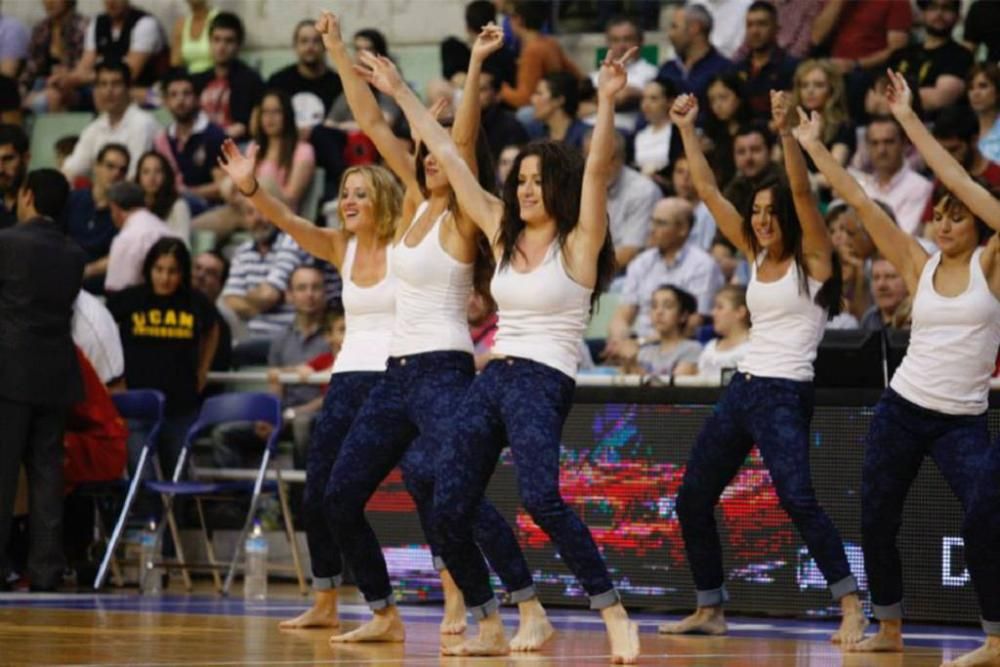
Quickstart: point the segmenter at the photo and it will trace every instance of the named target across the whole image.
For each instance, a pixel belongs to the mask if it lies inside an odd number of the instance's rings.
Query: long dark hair
[[[768,191],[772,193],[774,214],[777,219],[782,236],[781,260],[791,256],[798,270],[800,290],[809,295],[808,278],[804,261],[802,243],[803,236],[800,222],[789,187],[780,179],[771,177],[763,180],[754,190],[747,203],[747,208],[744,212],[742,230],[745,241],[753,253],[749,261],[755,261],[762,249],[753,231],[751,220],[754,202],[759,192]],[[831,276],[823,284],[813,298],[814,303],[828,311],[828,318],[836,315],[842,310],[842,281],[840,260],[836,252],[832,250],[831,259]]]
[[[502,247],[500,267],[509,265],[517,249],[517,240],[526,226],[521,217],[517,194],[520,166],[523,160],[530,156],[538,157],[541,169],[543,202],[546,210],[556,221],[558,243],[562,249],[569,235],[577,226],[580,213],[580,201],[583,182],[584,158],[579,150],[551,140],[541,140],[528,143],[521,149],[503,186],[502,197],[504,208],[498,239]],[[597,280],[591,298],[591,312],[595,309],[598,299],[610,283],[616,270],[613,245],[608,231],[598,257]]]
[[[146,193],[148,209],[164,221],[168,218],[174,205],[178,198],[178,194],[176,186],[176,175],[170,162],[161,154],[153,149],[143,154],[138,161],[134,179],[136,183],[140,183],[140,174],[143,162],[149,159],[155,159],[159,162],[161,171],[163,175],[163,180],[158,190],[152,194],[152,201],[150,201],[150,194]]]
[[[283,90],[275,88],[269,88],[262,95],[259,108],[262,112],[264,101],[269,97],[277,98],[282,109],[281,145],[278,162],[280,168],[285,170],[286,174],[290,173],[292,167],[294,154],[298,141],[298,133],[295,122],[295,115],[290,96]],[[260,120],[258,117],[258,130],[256,140],[260,147],[260,159],[264,159],[268,151],[270,139],[264,131]]]
[[[148,289],[152,290],[151,274],[154,265],[159,258],[166,255],[172,255],[177,261],[181,277],[181,282],[178,292],[185,293],[190,293],[191,287],[191,274],[192,262],[190,253],[182,240],[174,237],[163,237],[152,246],[145,257],[142,268],[142,275]]]

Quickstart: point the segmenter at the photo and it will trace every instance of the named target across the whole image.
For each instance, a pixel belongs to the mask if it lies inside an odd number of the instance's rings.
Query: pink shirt
[[[112,241],[108,257],[108,267],[105,280],[105,290],[109,292],[117,291],[143,283],[142,267],[149,249],[161,238],[166,236],[177,237],[162,220],[144,208],[135,210],[128,216],[119,232]]]
[[[932,194],[933,188],[932,182],[920,175],[904,164],[903,168],[884,186],[880,184],[876,175],[852,171],[853,175],[870,198],[884,201],[893,212],[900,228],[911,235],[919,236],[923,212]]]
[[[258,180],[265,179],[270,179],[280,186],[284,190],[288,185],[288,180],[290,176],[290,170],[279,166],[276,161],[265,159],[261,159],[257,166],[256,173]],[[292,164],[304,163],[310,165],[315,165],[315,153],[311,143],[299,141],[296,146],[292,160]],[[285,201],[294,211],[298,208],[299,200]]]

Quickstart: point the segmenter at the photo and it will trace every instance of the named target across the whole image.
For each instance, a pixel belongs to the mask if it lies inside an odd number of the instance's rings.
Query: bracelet
[[[247,198],[249,198],[256,194],[259,189],[259,182],[255,177],[253,187],[249,193],[246,193],[237,187],[237,191],[242,195]]]

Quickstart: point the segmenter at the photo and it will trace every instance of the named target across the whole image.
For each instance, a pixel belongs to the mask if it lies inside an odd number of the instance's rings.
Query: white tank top
[[[751,275],[746,294],[746,300],[751,318],[749,345],[737,368],[741,372],[763,377],[779,378],[805,382],[812,381],[814,374],[813,364],[827,317],[827,312],[813,301],[814,297],[822,286],[821,281],[807,277],[808,293],[802,291],[798,264],[793,260],[784,276],[773,282],[761,282],[758,278],[758,268],[764,256],[762,252],[757,261],[751,264]]]
[[[406,242],[410,227],[392,252],[392,271],[397,280],[396,316],[389,352],[394,357],[434,351],[458,351],[472,353],[473,349],[467,318],[467,303],[473,283],[473,263],[462,263],[450,256],[440,243],[440,226],[448,211],[444,211],[435,221],[432,227],[416,247],[409,247]],[[419,219],[429,204],[425,200],[416,211],[414,222]]]
[[[495,354],[525,358],[544,364],[575,378],[579,361],[579,345],[583,338],[588,322],[592,289],[582,286],[571,278],[564,267],[562,255],[558,243],[554,241],[540,265],[530,272],[522,273],[515,270],[509,264],[497,269],[491,282],[491,291],[498,307],[498,329],[493,350]]]
[[[348,242],[342,267],[342,277],[343,281],[342,300],[345,312],[346,335],[340,352],[334,362],[333,373],[385,370],[395,316],[396,282],[392,274],[391,265],[392,244],[386,245],[386,275],[376,284],[366,287],[355,284],[351,278],[357,247],[357,239],[352,237]]]
[[[926,263],[921,274],[913,303],[911,336],[906,354],[890,383],[891,388],[906,400],[929,410],[951,415],[976,415],[985,412],[988,406],[989,380],[993,370],[1000,338],[1000,303],[991,291],[981,266],[982,247],[973,253],[969,270],[969,284],[963,293],[954,297],[944,297],[934,290],[933,279],[941,257],[940,252],[934,253]]]

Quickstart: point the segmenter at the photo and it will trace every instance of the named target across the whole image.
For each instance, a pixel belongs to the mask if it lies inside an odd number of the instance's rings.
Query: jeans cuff
[[[436,572],[441,572],[447,569],[447,565],[442,557],[437,555],[433,555],[432,560],[433,566]]]
[[[621,602],[621,598],[619,593],[614,587],[605,592],[600,594],[590,596],[590,610],[602,610],[613,606]]]
[[[314,591],[322,591],[334,589],[342,585],[343,579],[342,573],[331,577],[321,577],[313,576],[312,581],[312,587]]]
[[[713,607],[720,606],[729,600],[729,595],[724,584],[718,588],[709,590],[700,590],[696,591],[697,605],[699,608],[706,607]]]
[[[537,597],[537,593],[533,584],[515,591],[508,593],[507,599],[510,604],[517,604],[521,602],[527,601]]]
[[[860,591],[856,580],[853,575],[849,575],[830,585],[829,588],[834,601],[838,601],[842,598],[848,595]]]
[[[884,605],[872,604],[873,614],[877,620],[901,620],[903,617],[903,608],[902,601],[889,605]]]
[[[499,600],[494,596],[484,604],[475,606],[468,606],[468,612],[477,620],[482,620],[498,612],[499,608]]]
[[[984,631],[987,635],[995,636],[1000,635],[1000,621],[989,621],[984,618],[981,618],[981,624]]]
[[[393,594],[391,594],[387,597],[366,602],[372,611],[377,611],[385,609],[396,604],[396,602]]]

